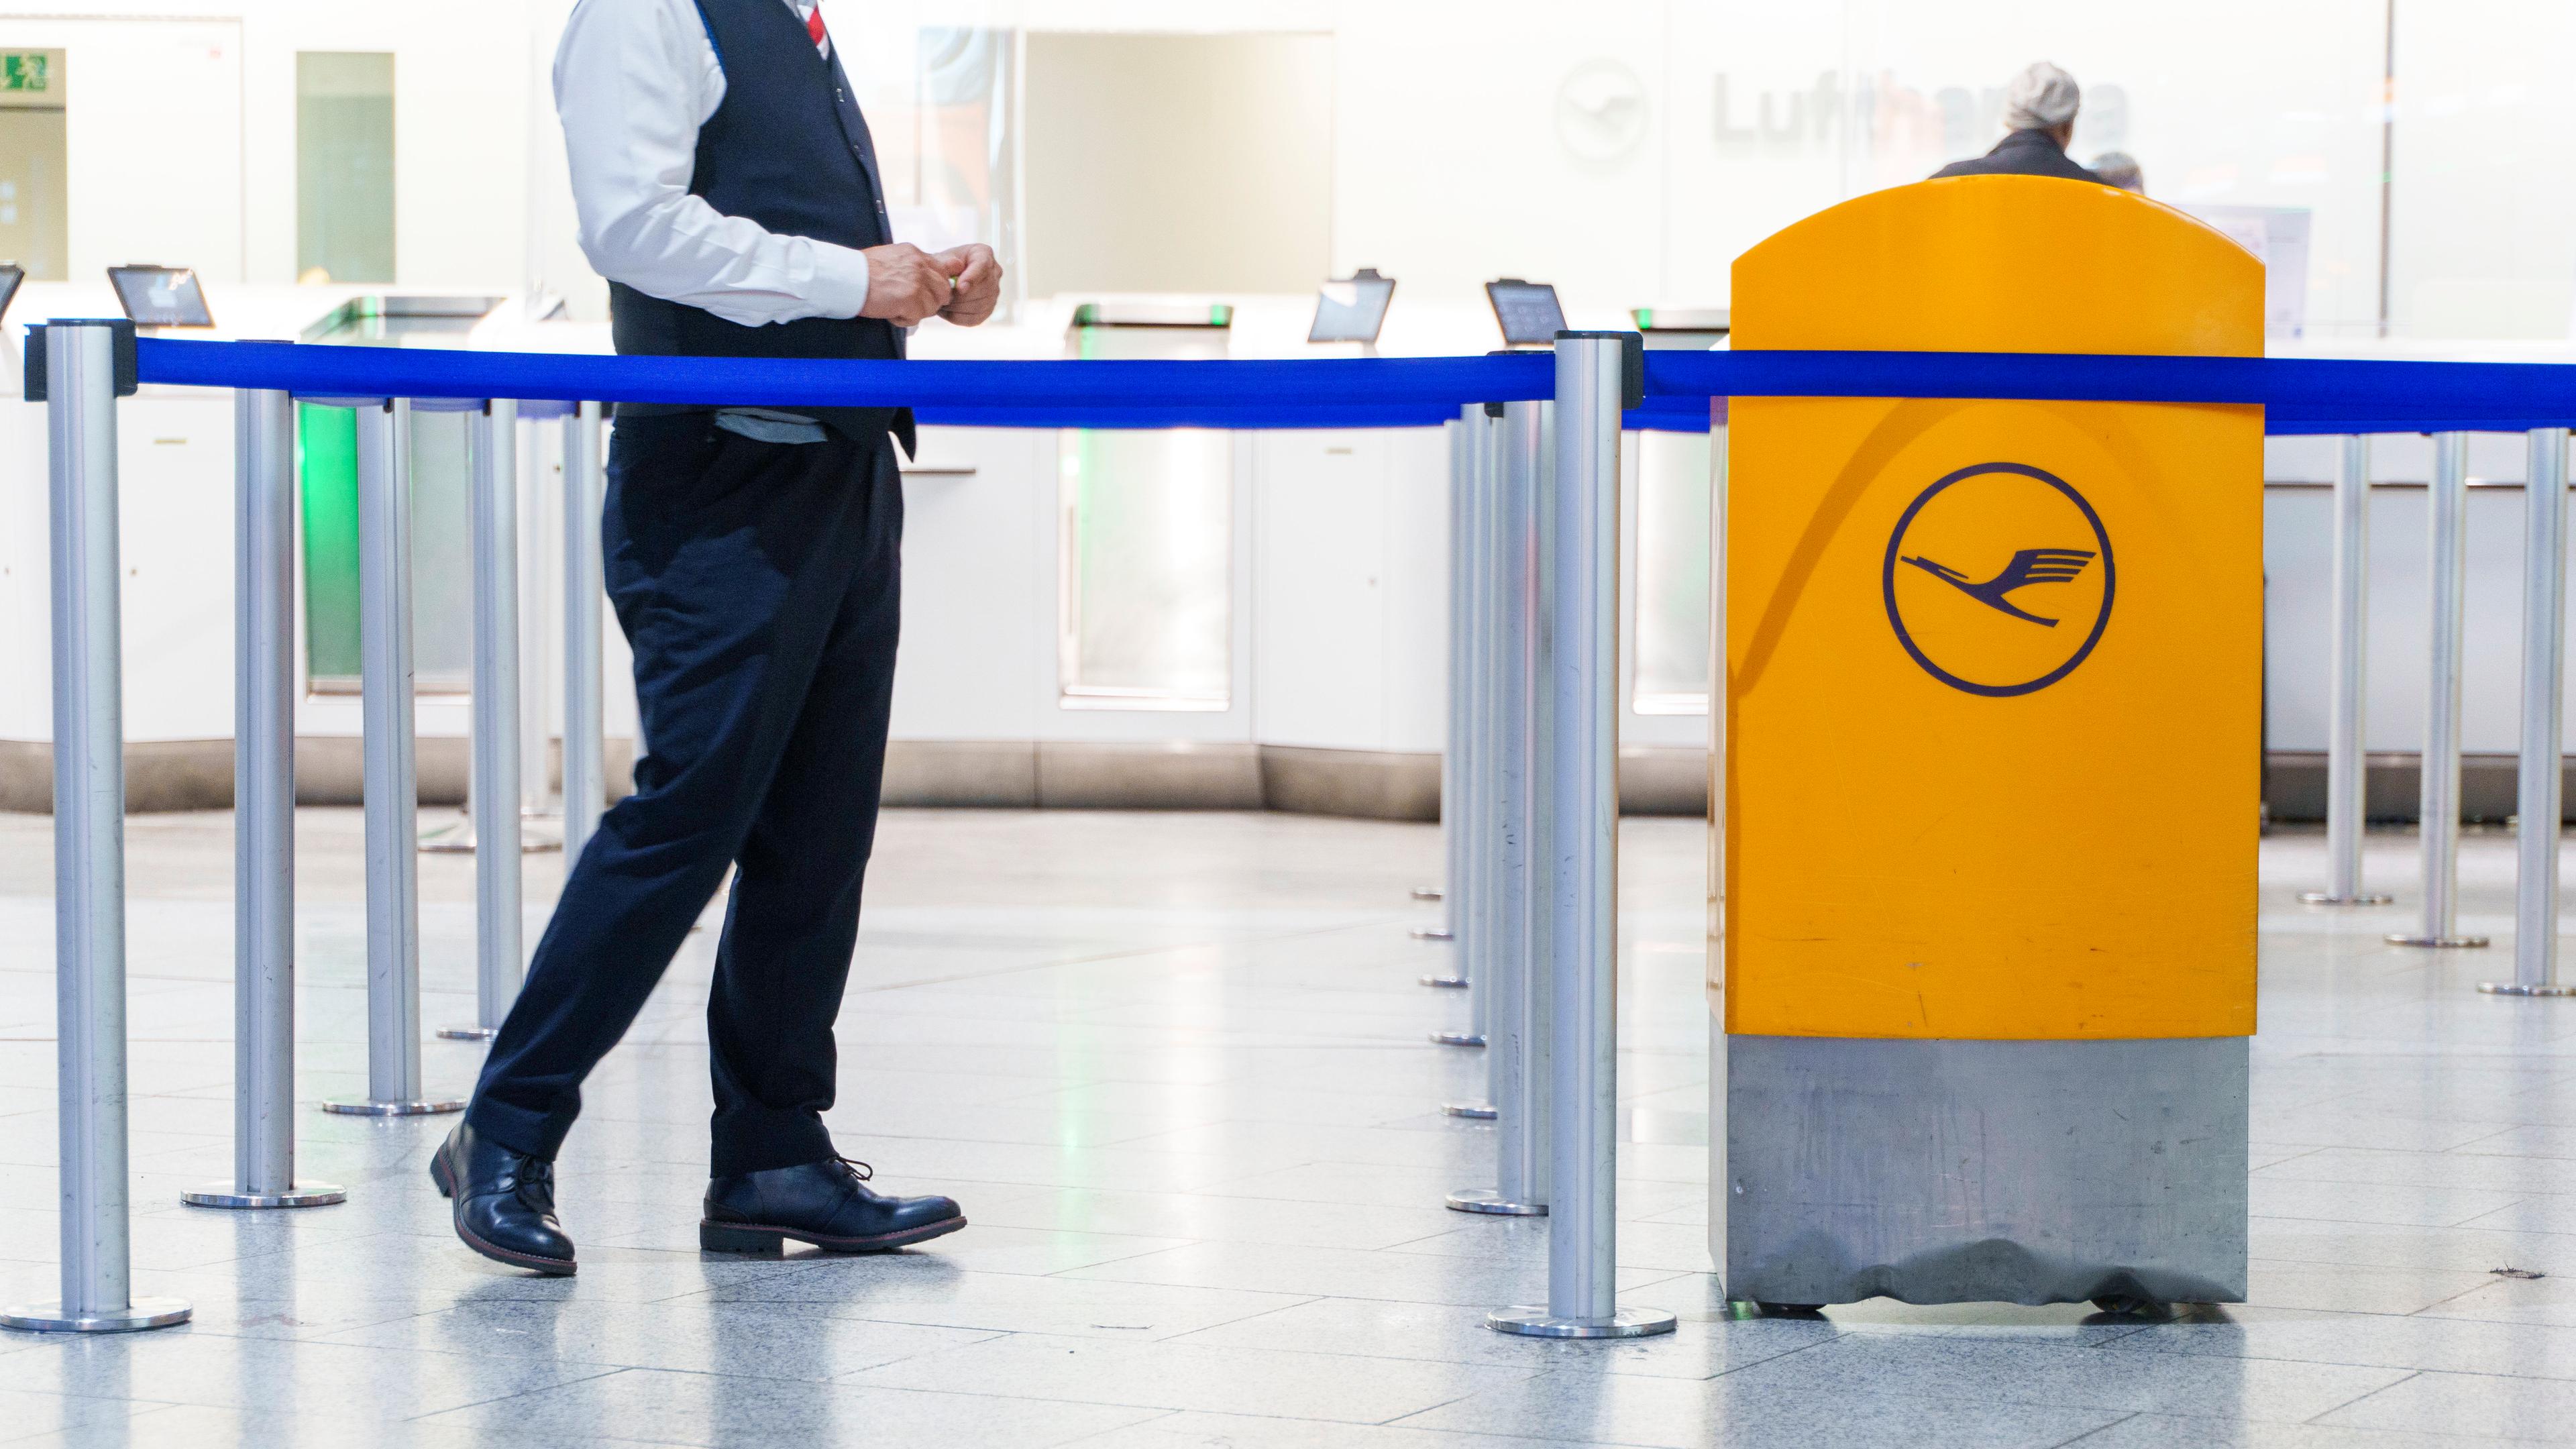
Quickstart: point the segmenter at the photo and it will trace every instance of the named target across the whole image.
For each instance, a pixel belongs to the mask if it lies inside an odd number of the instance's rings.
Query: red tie
[[[807,15],[807,30],[813,42],[819,49],[826,43],[827,34],[818,6]]]

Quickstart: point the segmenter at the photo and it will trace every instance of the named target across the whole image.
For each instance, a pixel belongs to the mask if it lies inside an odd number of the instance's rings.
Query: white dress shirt
[[[725,216],[689,192],[699,131],[725,98],[726,77],[694,0],[581,0],[567,22],[554,63],[553,84],[566,144],[582,249],[597,273],[651,296],[697,307],[736,324],[755,326],[812,317],[847,318],[860,314],[868,293],[868,268],[861,251],[813,239],[778,235],[745,218]],[[804,22],[818,0],[781,0]]]

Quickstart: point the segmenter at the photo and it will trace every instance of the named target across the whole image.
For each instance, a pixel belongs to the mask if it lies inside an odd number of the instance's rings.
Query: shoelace
[[[862,1161],[836,1155],[836,1160],[850,1171],[852,1177],[857,1181],[863,1183],[871,1181],[873,1177],[873,1169],[871,1165]]]

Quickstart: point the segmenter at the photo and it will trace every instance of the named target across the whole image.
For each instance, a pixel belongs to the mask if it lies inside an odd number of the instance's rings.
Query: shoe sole
[[[769,1255],[784,1254],[786,1240],[795,1240],[834,1254],[867,1254],[887,1252],[952,1233],[968,1225],[962,1215],[893,1233],[861,1237],[836,1237],[788,1227],[759,1224],[721,1223],[702,1219],[700,1230],[702,1252]]]
[[[473,1233],[452,1213],[451,1225],[458,1238],[473,1251],[494,1261],[529,1270],[544,1276],[576,1276],[578,1266],[573,1260],[556,1259],[516,1252],[486,1242]],[[441,1196],[453,1202],[455,1198],[453,1178],[446,1167],[443,1148],[434,1154],[429,1167],[429,1176]]]

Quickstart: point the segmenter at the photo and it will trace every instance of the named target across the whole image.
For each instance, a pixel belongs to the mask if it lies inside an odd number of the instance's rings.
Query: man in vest
[[[630,1024],[730,866],[734,874],[707,1012],[715,1110],[700,1242],[707,1251],[777,1252],[789,1238],[838,1252],[881,1252],[956,1231],[966,1220],[949,1198],[879,1196],[866,1167],[840,1158],[821,1118],[836,1094],[833,1027],[854,949],[862,881],[878,808],[897,637],[902,493],[892,442],[913,446],[907,410],[618,405],[601,532],[608,590],[632,648],[644,739],[634,794],[609,810],[571,872],[465,1117],[430,1164],[461,1240],[487,1257],[545,1274],[573,1274],[576,1250],[553,1211],[553,1160],[579,1109],[581,1082]],[[930,254],[892,240],[871,137],[814,0],[583,0],[568,19],[553,73],[586,256],[607,279],[619,352],[726,357],[901,358],[907,331],[934,316],[975,326],[995,309],[1002,273],[983,245]]]

